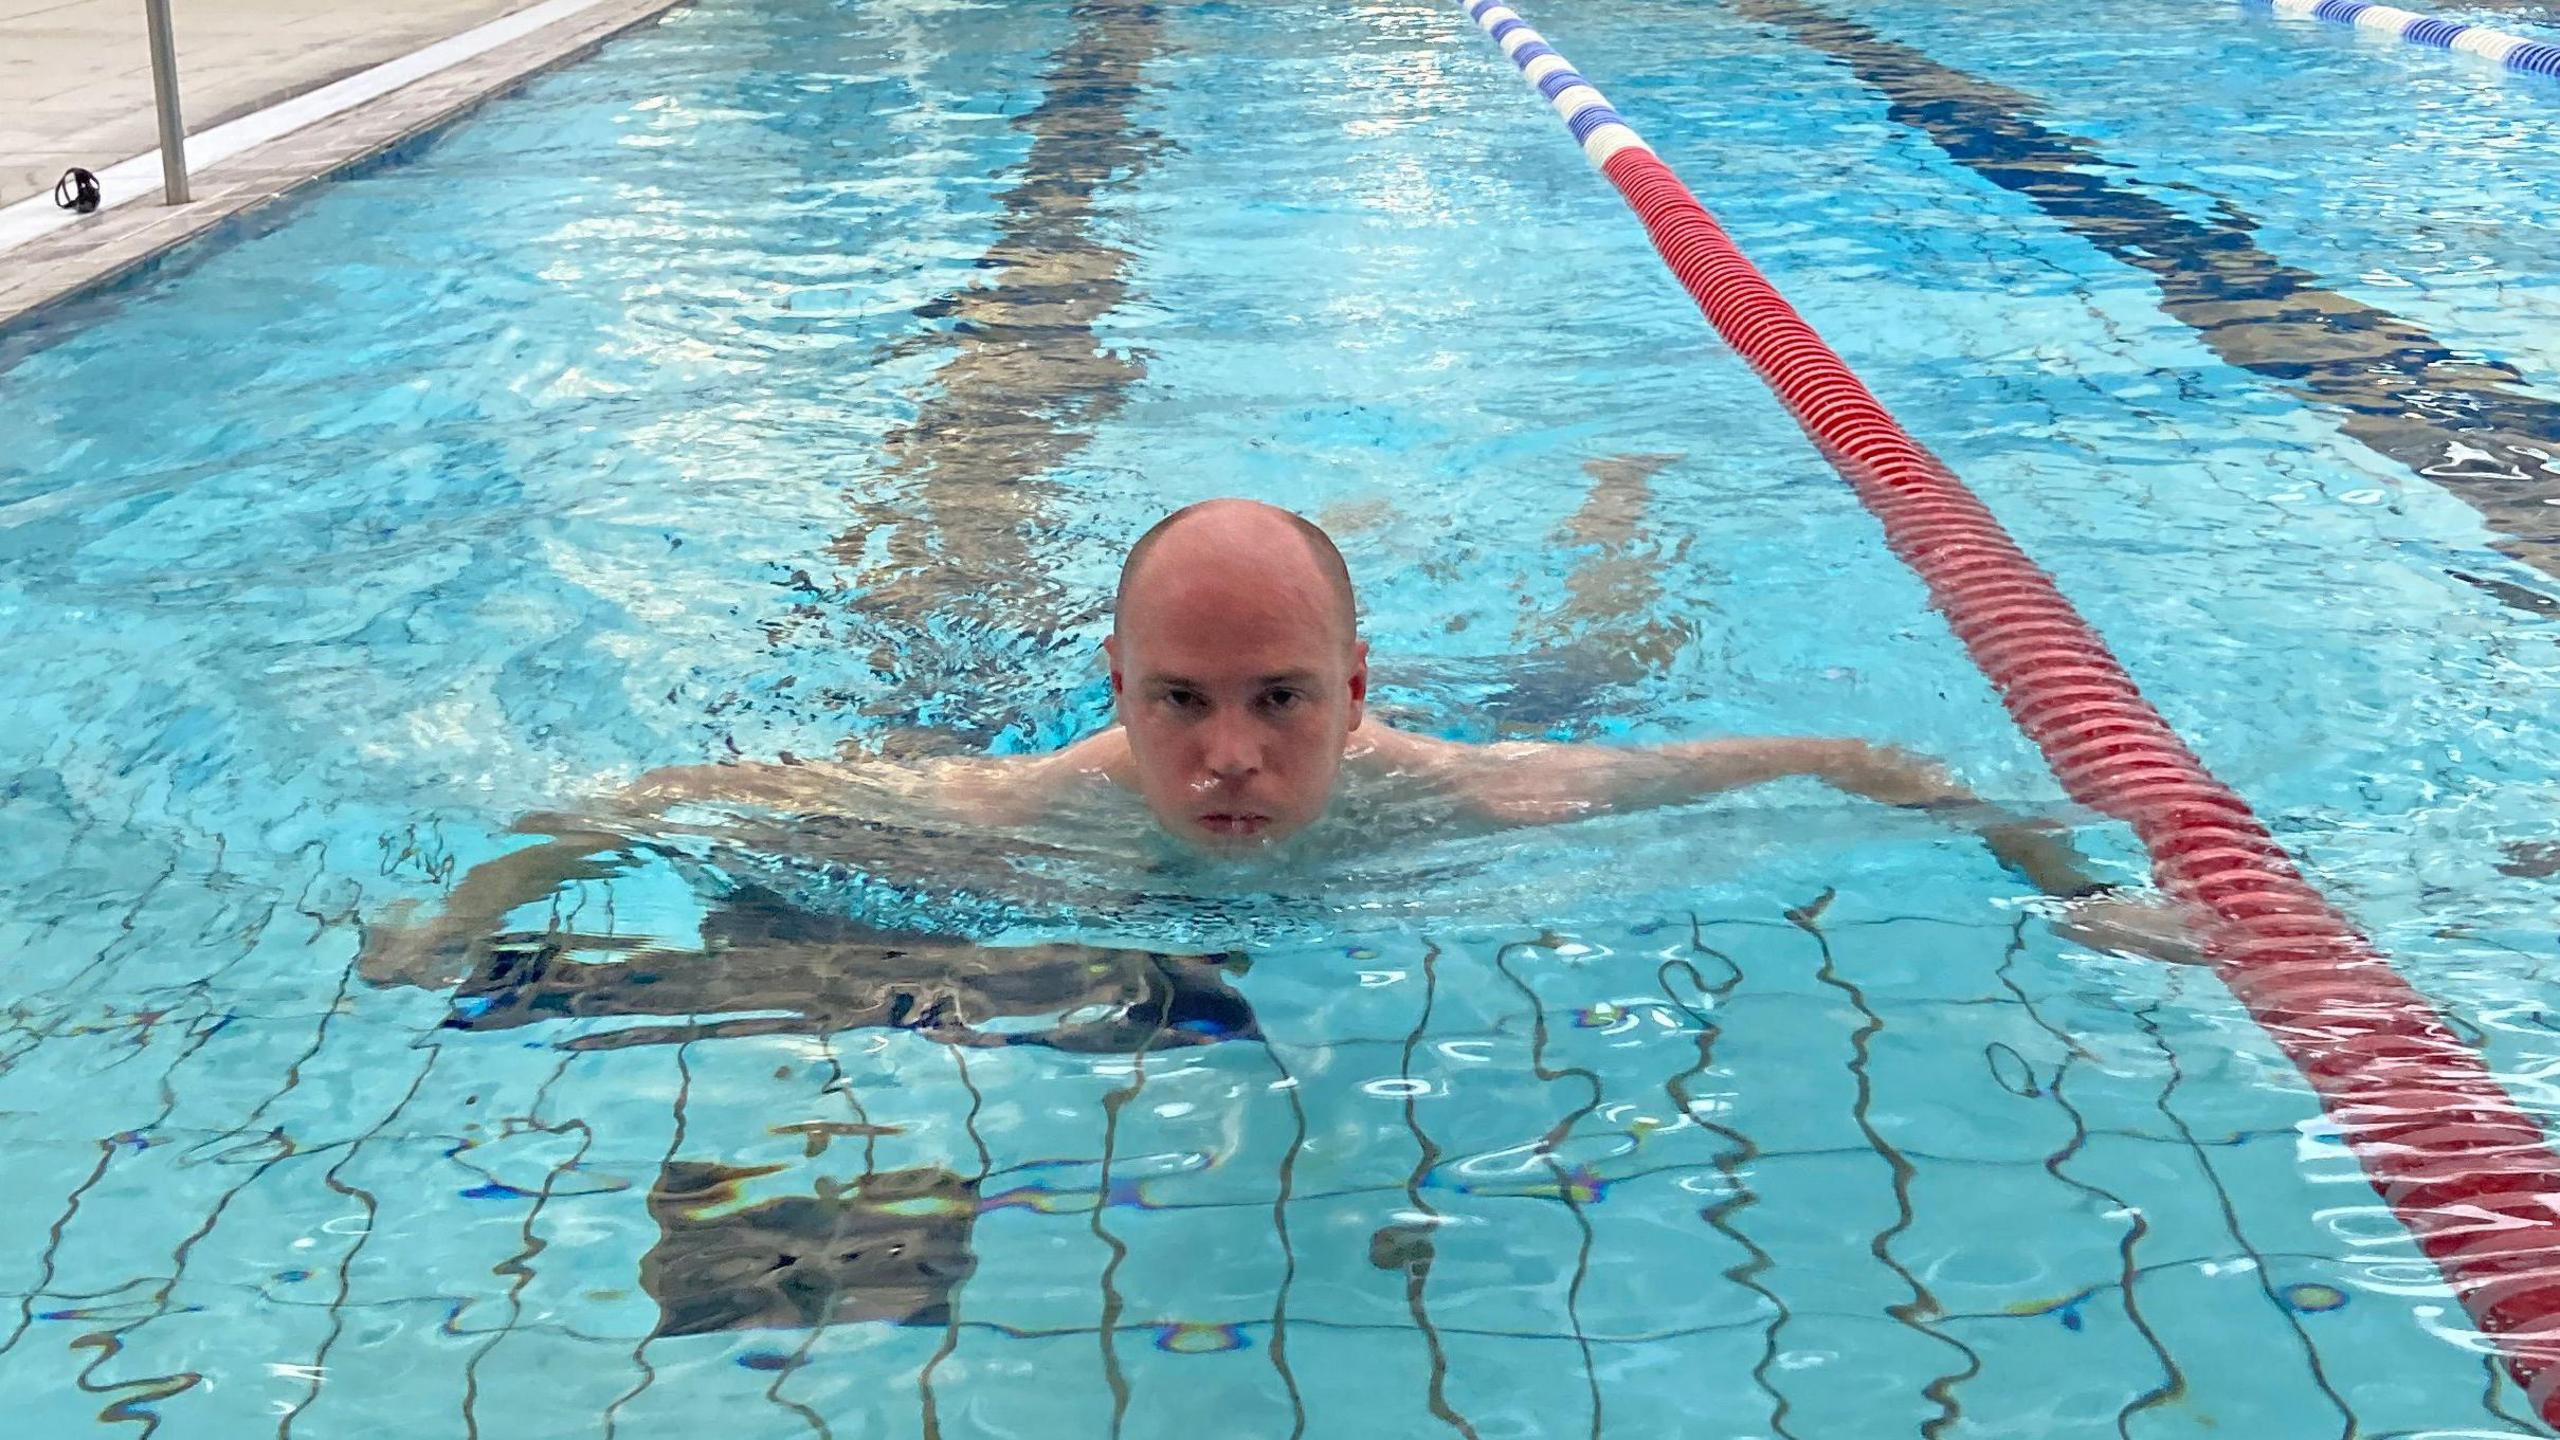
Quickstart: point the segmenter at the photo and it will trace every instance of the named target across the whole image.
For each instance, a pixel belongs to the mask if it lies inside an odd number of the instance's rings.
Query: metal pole
[[[185,150],[185,127],[181,116],[174,41],[168,0],[145,0],[148,23],[166,201],[172,205],[188,203],[190,196]]]

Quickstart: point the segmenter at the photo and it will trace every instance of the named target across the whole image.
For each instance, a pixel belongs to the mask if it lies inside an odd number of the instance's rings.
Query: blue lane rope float
[[[2364,0],[2264,0],[2277,15],[2310,18],[2396,36],[2419,45],[2477,55],[2517,71],[2560,78],[2560,44],[2537,41],[2482,26],[2468,25]]]

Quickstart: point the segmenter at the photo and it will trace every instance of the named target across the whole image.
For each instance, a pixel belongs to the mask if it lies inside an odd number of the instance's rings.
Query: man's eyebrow
[[[1252,683],[1259,689],[1280,685],[1308,685],[1316,678],[1313,670],[1292,670],[1257,677]],[[1207,688],[1206,683],[1184,676],[1169,674],[1155,674],[1147,677],[1144,683],[1149,688],[1179,688],[1200,689]]]

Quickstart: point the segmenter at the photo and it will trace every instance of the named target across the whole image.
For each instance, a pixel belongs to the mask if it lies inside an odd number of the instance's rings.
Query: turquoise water
[[[1455,6],[720,4],[690,6],[265,222],[0,338],[0,634],[14,660],[0,749],[0,1385],[32,1433],[738,1435],[2454,1435],[2539,1433],[2288,1068],[2207,971],[2093,952],[2057,938],[1976,844],[1802,788],[1516,836],[1364,851],[1204,893],[1106,837],[1038,878],[658,861],[573,885],[509,923],[585,937],[416,970],[358,958],[386,915],[517,843],[505,827],[666,763],[884,747],[1040,749],[1104,722],[1097,644],[1118,546],[1172,504],[1244,492],[1323,518],[1359,577],[1385,709],[1446,735],[1858,734],[1927,750],[2016,807],[2077,820],[1845,488],[1676,292],[1621,206]],[[1660,0],[1529,16],[1602,87],[1915,431],[1954,463],[2100,627],[2163,711],[2483,1049],[2527,1109],[2560,1112],[2546,1007],[2553,799],[2551,572],[2445,447],[2552,447],[2556,86],[2231,5],[2074,16],[2086,52],[2055,45],[2043,6],[1861,4],[1854,34]],[[2180,240],[2166,208],[2433,338],[2455,420],[2349,419],[2365,356],[2322,370],[2245,311],[2209,329],[2116,245]],[[2068,145],[2106,185],[2068,216],[1999,181],[2019,144]],[[2129,840],[2091,822],[2080,843],[2130,876]],[[2547,465],[2496,498],[2556,493]]]

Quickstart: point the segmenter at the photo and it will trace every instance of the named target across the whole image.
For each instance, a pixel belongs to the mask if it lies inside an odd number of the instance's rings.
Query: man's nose
[[[1211,720],[1203,758],[1205,767],[1213,777],[1228,781],[1244,778],[1259,770],[1260,744],[1249,721],[1243,717],[1221,716]]]

